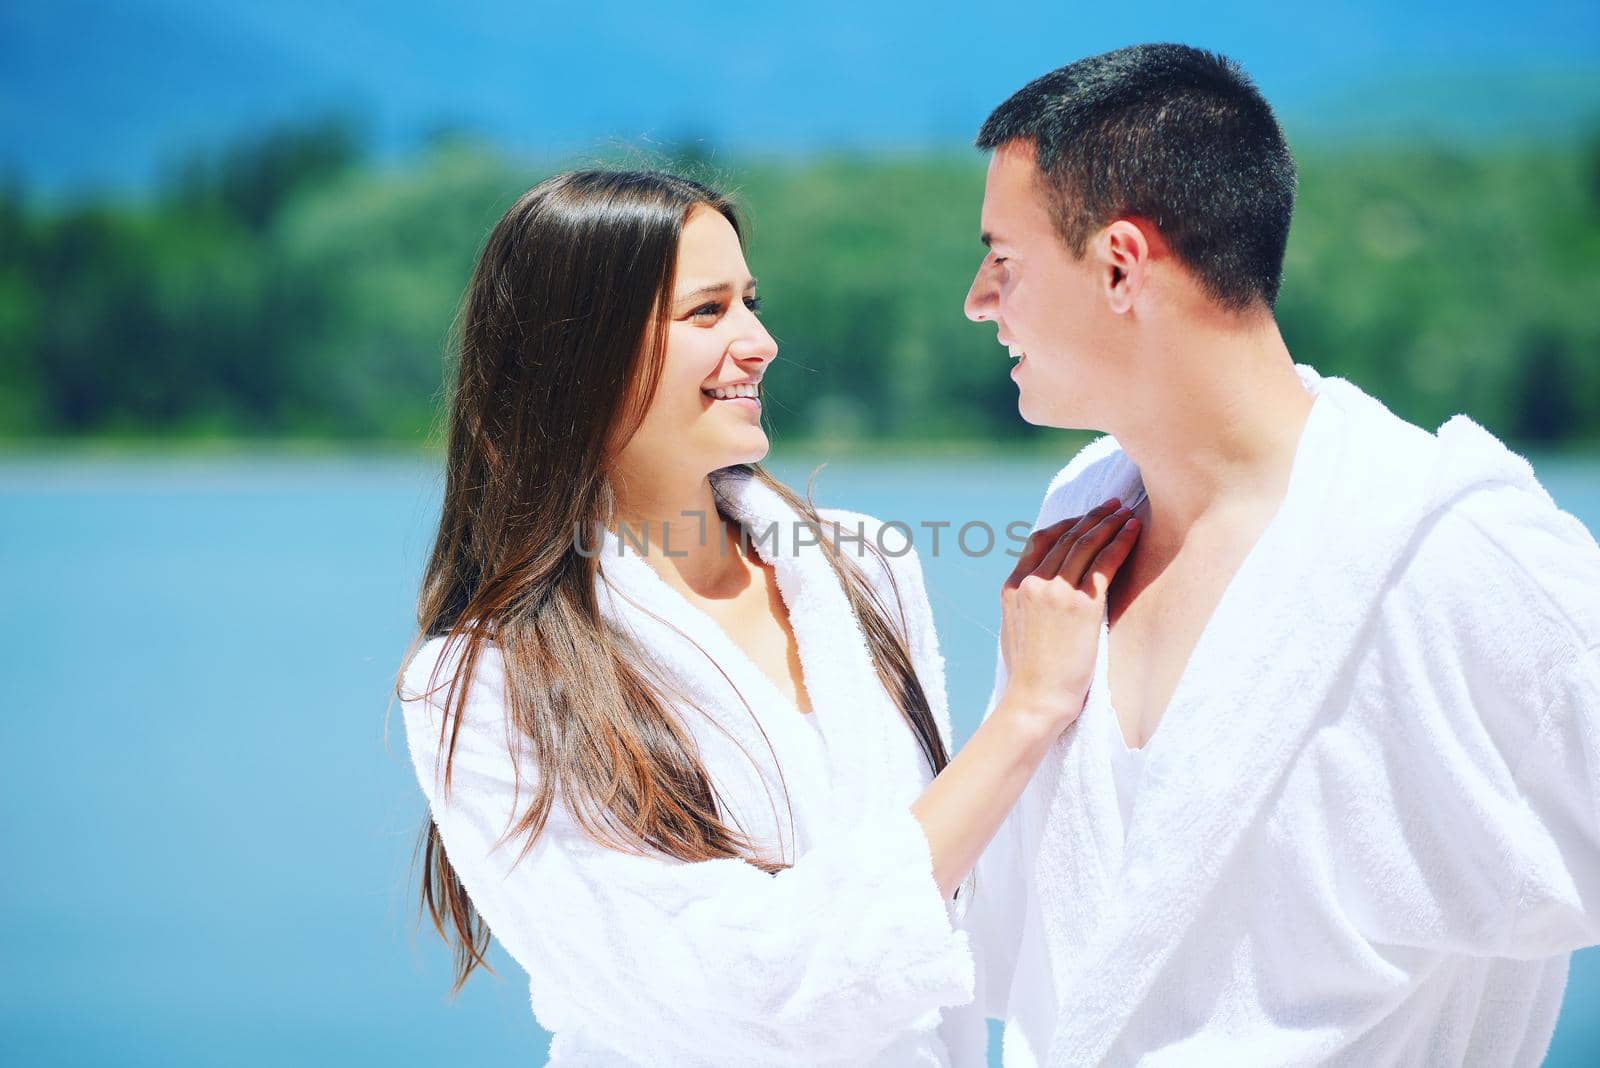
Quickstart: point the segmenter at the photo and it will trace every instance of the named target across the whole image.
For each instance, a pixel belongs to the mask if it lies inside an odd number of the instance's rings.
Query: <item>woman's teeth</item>
[[[1019,360],[1025,356],[1025,352],[1017,346],[1014,345],[1009,347],[1010,356],[1014,359],[1019,359]]]
[[[701,390],[705,395],[718,399],[731,399],[739,397],[758,398],[758,387],[754,382],[726,387],[717,387]]]

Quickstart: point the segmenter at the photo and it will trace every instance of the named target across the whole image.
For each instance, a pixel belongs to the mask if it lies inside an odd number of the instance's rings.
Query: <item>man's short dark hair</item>
[[[984,121],[975,145],[988,151],[1018,140],[1032,142],[1056,230],[1074,256],[1083,256],[1092,233],[1122,215],[1147,217],[1212,298],[1225,307],[1242,312],[1260,299],[1275,307],[1296,188],[1294,160],[1270,106],[1239,64],[1219,54],[1174,43],[1131,46],[1077,61],[1035,79],[1007,99]]]

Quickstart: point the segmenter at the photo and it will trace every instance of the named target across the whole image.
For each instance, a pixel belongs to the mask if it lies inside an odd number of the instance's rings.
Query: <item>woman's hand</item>
[[[1009,674],[1006,690],[969,740],[911,807],[928,836],[936,881],[947,898],[972,869],[1058,737],[1081,713],[1093,670],[1098,637],[1110,582],[1129,554],[1140,526],[1115,498],[1084,516],[1069,518],[1035,533],[1002,590],[1002,655]]]
[[[1002,587],[1001,653],[1010,678],[1001,705],[1026,715],[1041,716],[1056,734],[1072,723],[1082,710],[1093,672],[1099,633],[1110,582],[1129,555],[1139,532],[1139,521],[1114,498],[1085,515],[1070,517],[1032,534],[1014,570]]]

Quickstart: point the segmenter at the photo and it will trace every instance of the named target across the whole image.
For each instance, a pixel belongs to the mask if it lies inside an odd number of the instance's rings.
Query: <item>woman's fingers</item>
[[[1101,548],[1113,538],[1129,515],[1126,509],[1116,507],[1091,524],[1082,524],[1058,542],[1041,562],[1035,573],[1044,578],[1063,577],[1073,585],[1078,586],[1089,564]]]
[[[1113,538],[1100,549],[1080,583],[1079,588],[1092,595],[1097,602],[1104,604],[1111,583],[1119,569],[1128,558],[1141,528],[1140,519],[1129,516]]]
[[[1032,532],[1005,585],[1014,589],[1024,576],[1034,573],[1044,556],[1055,544],[1059,538],[1077,524],[1095,514],[1093,511],[1082,516],[1071,516]]]
[[[1111,513],[1118,507],[1120,502],[1114,498],[1081,516],[1068,517],[1034,532],[1030,537],[1006,585],[1014,588],[1023,578],[1040,570],[1041,561],[1065,538],[1070,544],[1075,531],[1092,526]]]
[[[1086,595],[1085,579],[1103,593],[1107,580],[1127,557],[1133,538],[1126,532],[1132,516],[1115,499],[1073,521],[1064,521],[1040,532],[1048,536],[1061,528],[1042,555],[1033,551],[1025,563],[1037,560],[1032,570],[1021,573],[1002,590],[1001,655],[1008,676],[1007,693],[1015,693],[1023,706],[1045,711],[1063,728],[1080,714],[1093,671],[1104,602]]]
[[[1131,511],[1125,508],[1119,508],[1093,528],[1082,534],[1068,553],[1058,573],[1082,589],[1089,570],[1100,551],[1113,542],[1132,517]]]
[[[1082,517],[1074,516],[1063,519],[1047,527],[1033,531],[1028,538],[1013,570],[1005,585],[1014,587],[1024,575],[1031,574],[1045,554],[1054,544],[1057,539]]]

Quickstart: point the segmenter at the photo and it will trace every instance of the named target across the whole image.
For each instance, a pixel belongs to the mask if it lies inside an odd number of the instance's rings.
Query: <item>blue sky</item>
[[[1413,127],[1457,135],[1569,132],[1600,111],[1600,5],[1363,2],[1007,5],[877,4],[733,5],[480,3],[460,5],[288,0],[266,3],[136,0],[113,4],[57,0],[0,7],[0,165],[45,188],[141,185],[164,157],[261,125],[340,106],[369,117],[380,152],[399,155],[441,122],[473,128],[516,151],[546,157],[595,150],[609,144],[699,136],[729,154],[803,153],[834,148],[900,150],[965,144],[987,111],[1028,78],[1076,58],[1137,41],[1174,40],[1222,50],[1245,63],[1293,130],[1352,131]]]

